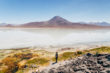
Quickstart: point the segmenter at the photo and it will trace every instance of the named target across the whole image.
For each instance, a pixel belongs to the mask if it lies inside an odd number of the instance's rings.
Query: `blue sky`
[[[60,16],[70,21],[75,22],[101,22],[105,21],[110,23],[110,0],[0,0],[0,23],[7,23],[18,24],[30,22],[37,21],[44,21],[48,20],[54,16]]]

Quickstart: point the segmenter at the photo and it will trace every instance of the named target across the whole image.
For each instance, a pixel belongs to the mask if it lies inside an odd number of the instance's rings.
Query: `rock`
[[[110,62],[105,62],[101,65],[104,67],[110,67]]]
[[[97,54],[94,56],[100,57],[101,56],[105,56],[102,54]]]
[[[110,59],[109,61],[110,57],[110,54],[99,54],[95,55],[88,53],[87,52],[86,56],[84,56],[81,58],[73,59],[70,61],[66,63],[63,64],[65,65],[60,65],[57,67],[52,68],[48,70],[44,70],[41,72],[39,73],[110,73]]]
[[[108,73],[110,73],[110,70],[105,71]]]
[[[99,60],[96,62],[99,64],[103,64],[103,61]]]
[[[110,55],[107,55],[106,57],[108,60],[109,62],[110,60]]]
[[[91,53],[87,53],[86,56],[92,56],[92,54]]]

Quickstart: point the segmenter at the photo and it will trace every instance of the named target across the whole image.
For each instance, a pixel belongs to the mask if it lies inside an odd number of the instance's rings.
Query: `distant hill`
[[[89,24],[93,25],[104,26],[110,26],[110,23],[104,22],[78,22],[81,24],[88,24],[89,26]]]
[[[13,24],[1,23],[0,22],[0,27],[14,27],[14,25]]]
[[[110,26],[110,23],[104,22],[92,22],[91,24],[102,26]]]
[[[0,23],[0,26],[5,26],[9,24],[4,23]]]
[[[12,24],[6,25],[4,26],[8,27],[12,27],[13,26],[13,27],[26,28],[32,28],[45,27],[50,27],[53,28],[51,27],[58,28],[110,28],[110,27],[106,26],[105,25],[104,27],[105,23],[99,23],[101,24],[97,23],[99,24],[93,23],[95,24],[91,23],[79,23],[81,22],[77,23],[74,23],[67,20],[59,16],[56,16],[51,19],[47,21],[37,22],[33,22],[22,24],[15,26],[11,25]],[[108,25],[107,23],[106,25]],[[103,25],[103,26],[102,27],[102,25]]]

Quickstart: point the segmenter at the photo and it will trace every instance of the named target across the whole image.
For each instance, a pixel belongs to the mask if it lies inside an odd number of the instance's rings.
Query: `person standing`
[[[58,61],[58,52],[56,52],[55,58],[56,60],[56,64]]]

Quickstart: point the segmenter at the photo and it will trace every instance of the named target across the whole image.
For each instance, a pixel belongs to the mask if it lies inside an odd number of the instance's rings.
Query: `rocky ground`
[[[51,68],[48,68],[48,67],[40,72],[41,73],[110,73],[110,54],[96,54],[94,55],[89,53],[85,55],[76,59],[73,59],[69,60],[63,64],[60,64],[60,66],[58,62],[58,64],[54,64]]]

